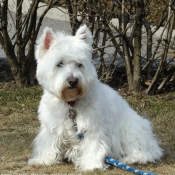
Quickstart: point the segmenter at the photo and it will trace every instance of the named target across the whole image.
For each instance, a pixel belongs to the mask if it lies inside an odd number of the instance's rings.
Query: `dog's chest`
[[[64,129],[63,128],[63,133],[61,141],[62,153],[64,158],[69,160],[70,161],[74,161],[74,160],[77,156],[78,153],[79,155],[79,147],[81,140],[78,136],[77,130],[75,126],[74,127],[74,122],[69,117],[69,115],[63,123]]]
[[[68,142],[66,143],[72,143],[70,142],[75,143],[80,142],[80,139],[78,138],[77,125],[77,112],[75,108],[71,107],[69,107],[69,108],[64,121],[63,124],[64,128],[63,131],[63,135],[64,139]]]

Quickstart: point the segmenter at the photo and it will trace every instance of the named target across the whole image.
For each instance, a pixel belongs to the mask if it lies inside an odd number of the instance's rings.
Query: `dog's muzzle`
[[[81,97],[82,96],[84,91],[83,90],[80,84],[81,84],[78,78],[73,76],[71,76],[67,78],[67,87],[65,87],[62,91],[62,99],[65,101],[71,101],[76,100],[76,99]]]

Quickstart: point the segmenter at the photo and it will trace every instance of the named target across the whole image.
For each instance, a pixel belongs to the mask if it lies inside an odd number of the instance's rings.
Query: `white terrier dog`
[[[41,124],[40,130],[34,141],[34,149],[32,157],[28,162],[30,164],[43,165],[50,165],[61,162],[65,159],[74,163],[76,167],[82,170],[89,170],[106,168],[105,157],[110,156],[113,158],[125,163],[142,163],[153,162],[160,159],[163,153],[162,149],[158,145],[157,141],[152,132],[152,128],[150,122],[146,119],[139,116],[117,92],[108,86],[100,82],[97,78],[96,70],[91,60],[92,54],[92,35],[86,25],[78,29],[75,36],[69,36],[62,33],[54,33],[51,28],[46,27],[41,37],[36,51],[37,67],[37,79],[44,89],[44,93],[41,100],[39,108],[39,120]],[[79,138],[82,133],[84,138]]]

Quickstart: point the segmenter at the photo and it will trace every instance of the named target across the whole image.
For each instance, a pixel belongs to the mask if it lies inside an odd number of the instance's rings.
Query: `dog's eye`
[[[76,66],[80,68],[81,66],[82,68],[82,64],[80,63],[76,63]]]
[[[56,67],[62,67],[63,66],[63,62],[62,61],[56,65],[58,66]]]

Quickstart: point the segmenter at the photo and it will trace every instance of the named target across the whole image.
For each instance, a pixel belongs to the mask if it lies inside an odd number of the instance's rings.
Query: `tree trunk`
[[[144,18],[143,19],[143,23],[146,29],[147,33],[147,55],[146,59],[147,57],[147,62],[150,62],[148,66],[147,67],[147,80],[152,80],[152,71],[153,67],[152,52],[152,34],[153,36],[151,29],[151,27],[147,20]]]
[[[80,25],[80,23],[77,18],[78,11],[77,6],[78,8],[78,0],[74,0],[70,1],[72,0],[68,0],[66,1],[68,6],[68,10],[70,21],[72,31],[72,35],[76,35],[75,34]]]
[[[141,90],[141,44],[142,28],[142,20],[143,4],[143,0],[137,0],[139,1],[135,2],[136,12],[136,20],[134,36],[133,38],[134,42],[134,60],[133,77],[133,87],[135,92],[137,92]]]
[[[26,62],[25,49],[22,48],[23,41],[22,38],[22,4],[23,0],[17,0],[16,9],[16,32],[17,30],[16,37],[16,51],[17,59],[19,64],[19,68],[18,72],[20,79],[16,81],[20,81],[17,83],[22,85],[20,86],[25,86],[27,82],[26,81],[26,72],[25,68],[26,66]]]
[[[131,90],[132,92],[134,88],[133,85],[133,73],[132,69],[133,70],[131,57],[129,52],[129,48],[127,47],[126,40],[122,37],[123,48],[124,56],[125,54],[124,59],[126,67],[126,71],[128,84],[130,92]],[[122,34],[124,35],[126,27],[126,20],[125,5],[125,0],[122,0],[122,12],[120,20],[121,22],[120,21],[121,25],[120,23]]]

